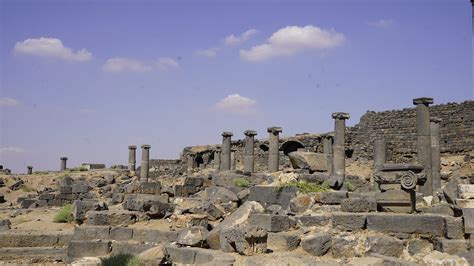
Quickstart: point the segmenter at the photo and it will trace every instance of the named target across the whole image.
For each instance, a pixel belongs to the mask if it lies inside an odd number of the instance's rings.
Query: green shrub
[[[311,182],[303,181],[291,181],[284,183],[280,184],[280,188],[291,187],[298,187],[298,188],[300,192],[305,194],[313,192],[324,192],[328,191],[329,187],[327,183],[319,184]]]
[[[352,184],[353,183],[349,181],[345,181],[346,187],[348,191],[352,192],[356,190],[356,187]]]
[[[47,174],[50,172],[48,171],[34,171],[33,175],[34,174]]]
[[[113,255],[109,257],[102,259],[101,260],[101,265],[104,266],[136,266],[140,265],[138,257],[128,254],[116,254],[118,255]]]
[[[247,179],[243,178],[237,178],[233,180],[233,182],[234,186],[241,187],[249,187],[250,183]]]
[[[72,204],[67,204],[62,207],[62,208],[56,215],[54,218],[54,222],[59,223],[68,223],[73,221],[73,208]]]

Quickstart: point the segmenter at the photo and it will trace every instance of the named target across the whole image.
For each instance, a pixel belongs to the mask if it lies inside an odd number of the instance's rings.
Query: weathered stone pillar
[[[221,151],[218,149],[216,149],[214,153],[214,166],[217,171],[221,170],[220,169],[221,159]]]
[[[269,134],[269,147],[268,168],[268,172],[275,172],[279,171],[279,135],[282,131],[282,127],[268,127],[267,130]]]
[[[189,153],[187,156],[187,171],[188,173],[192,173],[195,167],[195,160],[196,154],[192,153]]]
[[[374,142],[374,171],[378,171],[381,170],[383,164],[386,163],[386,153],[387,147],[385,139],[379,138],[381,139],[376,139]]]
[[[244,158],[244,174],[250,174],[254,172],[254,138],[257,134],[257,132],[252,130],[246,130],[244,133],[246,137],[245,137]]]
[[[136,170],[136,148],[138,148],[134,145],[129,145],[131,146],[128,146],[129,151],[128,164],[128,170],[131,171],[131,172]]]
[[[67,157],[61,157],[60,160],[61,162],[60,167],[60,171],[65,171],[66,169],[66,163],[68,159]]]
[[[431,146],[432,160],[432,183],[433,191],[439,190],[441,187],[441,181],[440,172],[441,168],[440,153],[440,125],[441,119],[437,118],[431,118],[430,121]]]
[[[333,166],[332,165],[332,143],[332,137],[328,136],[325,136],[323,140],[323,153],[324,153],[326,157],[328,173],[331,173],[332,171]]]
[[[33,167],[31,166],[27,166],[27,174],[31,175],[33,172]]]
[[[224,132],[222,133],[223,141],[221,151],[221,165],[220,170],[223,171],[230,170],[231,168],[231,138],[234,134],[231,132]]]
[[[236,151],[235,149],[231,149],[231,170],[234,171],[236,170]]]
[[[149,154],[151,146],[145,144],[141,146],[142,150],[142,157],[140,173],[140,182],[148,182],[149,166]]]
[[[333,152],[333,169],[329,181],[330,186],[334,188],[339,188],[343,185],[345,177],[345,120],[350,118],[349,113],[340,112],[332,113],[332,117],[335,121],[334,137]]]
[[[3,165],[0,165],[0,170],[3,170]]]
[[[419,98],[413,99],[413,104],[416,105],[416,123],[418,139],[418,160],[419,164],[423,165],[424,169],[427,179],[425,183],[419,187],[419,191],[425,195],[423,196],[429,196],[433,194],[432,171],[431,140],[430,127],[430,123],[429,104],[433,104],[433,98]]]

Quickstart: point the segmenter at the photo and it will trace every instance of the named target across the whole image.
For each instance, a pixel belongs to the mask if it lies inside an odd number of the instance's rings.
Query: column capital
[[[437,117],[430,117],[430,122],[436,123],[438,124],[443,120]]]
[[[269,127],[267,128],[267,132],[270,133],[277,134],[282,132],[282,128],[281,127],[273,126],[274,127]]]
[[[252,137],[250,136],[253,136],[257,135],[257,132],[253,130],[246,130],[244,133],[244,135]]]
[[[332,115],[333,120],[334,119],[338,119],[342,120],[349,119],[350,117],[349,113],[343,112],[336,112],[332,113]]]
[[[132,145],[128,146],[128,149],[137,149],[137,146],[135,145]]]
[[[413,104],[416,105],[423,104],[427,106],[430,104],[433,104],[433,98],[425,97],[421,97],[419,98],[414,98],[413,100]]]
[[[231,132],[223,132],[221,135],[224,137],[229,137],[233,136],[233,133]]]
[[[34,167],[32,166],[27,166],[28,169],[32,169]]]
[[[68,157],[60,157],[60,160],[68,160]]]
[[[151,145],[145,144],[141,145],[141,148],[144,149],[150,149],[151,147]]]

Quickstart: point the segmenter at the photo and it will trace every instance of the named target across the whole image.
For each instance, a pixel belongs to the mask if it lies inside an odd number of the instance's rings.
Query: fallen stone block
[[[326,254],[329,250],[331,247],[332,243],[331,239],[331,235],[326,233],[320,233],[308,236],[301,239],[301,245],[304,251],[314,256],[322,256]]]
[[[135,211],[146,212],[150,210],[153,205],[158,205],[163,202],[163,205],[168,204],[167,200],[165,201],[162,196],[143,194],[129,194],[124,197],[123,206],[123,208],[130,211]]]
[[[420,254],[425,255],[432,251],[433,249],[433,245],[430,241],[423,239],[413,239],[408,242],[408,246],[407,249],[410,255],[416,255]]]
[[[419,264],[411,262],[406,261],[399,258],[392,257],[383,255],[382,254],[372,253],[370,256],[382,259],[383,261],[383,265],[394,265],[399,266],[397,265],[404,266],[419,266]],[[433,265],[431,264],[426,264],[429,265]]]
[[[138,183],[136,188],[135,193],[144,194],[156,195],[160,195],[161,191],[161,183],[159,182],[142,182]]]
[[[458,185],[463,183],[463,181],[459,178],[451,178],[445,186],[443,190],[444,195],[448,203],[452,203],[454,204],[456,199],[460,198],[459,197]]]
[[[206,212],[209,220],[214,221],[219,219],[223,217],[226,212],[224,208],[219,204],[215,203],[211,203],[206,209]]]
[[[325,154],[319,153],[300,151],[288,152],[288,156],[292,165],[293,169],[307,169],[313,172],[317,171],[319,172],[323,172],[328,170],[327,165],[327,157]]]
[[[351,198],[343,199],[341,202],[341,211],[344,212],[372,212],[377,210],[377,204],[375,200],[375,198],[371,198],[367,197],[368,198]]]
[[[463,218],[461,217],[456,217],[446,216],[445,219],[445,230],[446,234],[445,236],[450,239],[459,239],[464,238]]]
[[[192,227],[183,229],[178,235],[176,242],[177,244],[185,246],[198,247],[204,247],[205,245],[205,236],[207,235],[208,231],[205,227],[199,226],[194,226]]]
[[[281,205],[283,209],[289,209],[290,200],[295,197],[298,190],[298,187],[288,187],[266,186],[254,186],[250,188],[250,192],[248,200],[251,201],[255,201],[265,205],[270,204],[270,205],[275,204]]]
[[[108,255],[111,252],[112,246],[110,241],[94,241],[76,240],[72,240],[69,245],[68,250],[68,257],[70,258],[91,257]]]
[[[137,255],[155,246],[154,244],[149,244],[133,243],[122,241],[116,241],[112,242],[112,247],[111,254],[113,255],[124,254]]]
[[[291,225],[289,217],[286,215],[261,214],[251,214],[249,218],[249,223],[253,225],[258,226],[265,229],[270,232],[277,232],[286,231],[290,229]]]
[[[328,192],[324,192],[316,193],[315,197],[315,201],[319,203],[330,205],[333,204],[341,204],[342,200],[346,199],[347,197],[347,192],[341,191],[332,191]]]
[[[112,227],[110,230],[109,239],[119,241],[128,241],[132,239],[133,235],[133,228],[125,227]]]
[[[242,255],[250,256],[254,254],[265,253],[267,249],[267,244],[268,234],[266,230],[260,227],[256,226],[242,226],[237,225],[237,226],[231,228],[223,229],[220,235],[220,239],[221,249],[225,252],[236,252]]]
[[[464,209],[465,208],[474,208],[474,200],[472,199],[456,199],[455,202],[456,207]]]
[[[221,230],[233,227],[237,225],[245,223],[249,218],[250,214],[257,213],[263,213],[264,209],[262,205],[257,202],[253,201],[247,201],[242,205],[234,212],[223,220],[220,224],[213,228],[213,230],[209,232],[206,238],[207,243],[211,249],[219,249],[221,245],[220,244],[220,234]]]
[[[315,214],[313,215],[309,215],[295,216],[296,223],[301,226],[307,226],[305,227],[316,226],[324,226],[328,225],[331,221],[331,216],[328,214]]]
[[[72,193],[87,193],[89,190],[89,186],[86,184],[73,184],[72,187]]]
[[[17,231],[10,230],[8,231],[0,232],[0,248],[17,247],[56,247],[63,244],[58,242],[59,238],[58,233],[48,234],[36,231]]]
[[[11,185],[9,187],[10,190],[17,190],[25,183],[20,179],[16,181]]]
[[[121,226],[130,225],[135,223],[139,221],[140,213],[128,211],[118,210],[107,210],[105,211],[90,211],[86,213],[86,224],[91,225],[100,225]]]
[[[114,193],[112,194],[111,203],[114,204],[118,204],[123,202],[124,198],[124,193]]]
[[[74,231],[73,240],[88,240],[105,239],[109,239],[110,233],[110,227],[108,226],[76,226]]]
[[[102,210],[106,210],[108,206],[99,204],[97,201],[89,200],[75,200],[73,203],[73,216],[75,221],[79,223],[82,223],[86,218],[86,214],[88,211],[95,210],[97,211]]]
[[[1,221],[0,219],[0,232],[7,231],[11,229],[11,224],[10,220],[6,219],[2,219]]]
[[[368,265],[373,266],[382,266],[384,265],[384,261],[382,258],[370,257],[362,257],[360,258],[353,258],[348,261],[346,265],[351,266],[364,266]]]
[[[278,233],[268,233],[267,247],[271,250],[274,251],[290,251],[295,249],[299,246],[301,239],[301,238],[298,233],[290,232],[282,232]]]
[[[446,203],[441,203],[433,206],[420,208],[417,208],[417,210],[423,213],[439,214],[442,215],[454,216],[454,212],[450,205]]]
[[[375,253],[387,256],[395,257],[399,257],[403,251],[404,245],[402,241],[396,238],[388,236],[368,236],[367,240],[369,248],[368,253]]]
[[[167,244],[173,242],[177,240],[178,232],[160,230],[150,229],[134,229],[133,231],[133,235],[132,240],[142,243],[158,243]]]
[[[213,202],[227,202],[231,201],[236,202],[238,201],[238,198],[236,194],[228,189],[227,189],[223,187],[212,186],[214,187],[210,187],[206,188],[204,196],[204,200],[206,201]]]
[[[449,239],[444,239],[438,238],[434,243],[434,249],[444,253],[452,254],[456,254],[467,251],[468,249],[468,242],[464,239],[455,239],[457,240]]]
[[[336,236],[332,238],[332,246],[331,248],[333,256],[338,258],[342,257],[347,258],[364,255],[365,251],[365,245],[362,245],[362,240],[357,238],[354,234],[346,236]]]
[[[364,229],[365,228],[367,215],[366,213],[348,213],[336,212],[332,214],[332,223],[333,227],[338,229],[341,230],[353,231],[354,230]]]
[[[301,195],[291,199],[290,204],[290,209],[292,212],[299,213],[305,212],[306,210],[310,209],[313,204],[314,204],[314,198],[308,195]]]
[[[367,229],[371,231],[399,233],[408,233],[410,234],[415,233],[439,237],[444,236],[445,221],[443,216],[429,215],[398,214],[367,214]]]
[[[172,245],[166,245],[165,248],[166,257],[168,263],[172,263],[174,265],[183,265],[187,264],[202,265],[233,265],[235,261],[235,258],[224,253],[219,251],[202,249],[193,247],[179,247]]]
[[[434,251],[423,257],[422,262],[425,265],[451,265],[468,266],[469,264],[466,259],[455,255],[449,255],[438,251]]]
[[[158,246],[153,246],[153,247],[142,252],[138,255],[139,261],[144,265],[162,265],[164,264],[165,254],[164,246],[162,245],[156,245]]]
[[[474,208],[464,208],[463,210],[462,208],[464,223],[464,230],[466,234],[474,234]]]
[[[459,198],[464,199],[474,199],[474,185],[472,184],[462,184],[458,185],[459,194]]]

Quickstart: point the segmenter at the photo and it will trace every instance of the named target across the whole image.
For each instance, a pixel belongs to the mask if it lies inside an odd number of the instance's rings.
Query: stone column
[[[376,171],[380,171],[382,167],[383,164],[386,163],[386,153],[387,147],[385,139],[379,138],[381,139],[376,139],[374,142],[374,172]]]
[[[195,167],[195,160],[196,154],[192,153],[189,153],[187,156],[187,171],[188,173],[192,173]]]
[[[234,134],[231,132],[224,132],[222,133],[223,141],[221,149],[221,163],[220,170],[223,171],[227,171],[231,169],[231,138]]]
[[[148,182],[149,164],[149,154],[151,146],[145,144],[141,146],[142,150],[142,157],[140,175],[140,182]]]
[[[234,171],[236,170],[236,151],[235,149],[231,149],[231,170]]]
[[[3,165],[0,165],[0,170],[3,170]]]
[[[217,149],[216,149],[214,153],[214,166],[218,171],[220,170],[221,158],[221,151]]]
[[[413,104],[416,105],[416,124],[418,139],[417,137],[418,149],[418,163],[424,166],[424,171],[427,177],[427,179],[425,183],[419,187],[419,192],[423,193],[425,197],[433,194],[432,171],[431,140],[430,127],[430,123],[429,104],[433,104],[433,98],[419,98],[413,99]]]
[[[254,172],[254,138],[257,134],[257,132],[252,130],[247,130],[244,132],[245,136],[244,159],[244,174],[250,174]]]
[[[440,172],[441,168],[440,155],[440,125],[441,119],[437,118],[431,118],[430,121],[431,146],[432,160],[432,183],[433,191],[439,190],[441,187],[441,181]]]
[[[27,166],[27,174],[30,175],[33,173],[33,167],[31,166]]]
[[[334,137],[333,152],[333,167],[331,175],[329,180],[329,184],[334,188],[339,188],[343,185],[345,177],[345,120],[350,118],[349,113],[340,112],[332,113],[332,117],[335,121]]]
[[[282,127],[268,127],[267,130],[269,134],[269,147],[268,168],[268,172],[275,172],[279,171],[279,135],[282,131]]]
[[[332,171],[332,149],[332,137],[328,136],[325,136],[323,140],[323,153],[324,153],[326,157],[328,173],[331,173]]]
[[[131,172],[136,170],[136,148],[138,148],[134,145],[129,145],[131,146],[128,146],[129,151],[128,164],[128,170],[131,171]]]
[[[65,171],[66,169],[66,163],[68,159],[67,157],[61,157],[60,160],[61,162],[60,167],[60,171]]]

